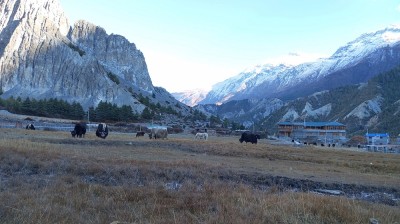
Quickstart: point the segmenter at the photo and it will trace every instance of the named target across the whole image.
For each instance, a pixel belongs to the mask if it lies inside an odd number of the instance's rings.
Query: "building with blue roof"
[[[400,133],[397,137],[397,145],[400,145]]]
[[[346,141],[346,125],[335,121],[333,122],[278,122],[278,137],[286,137],[291,139],[296,140],[310,144],[329,144],[342,143]]]
[[[388,147],[390,141],[390,137],[388,133],[368,133],[368,131],[365,135],[365,137],[367,140],[367,150],[379,151],[381,150],[385,151],[389,148]]]

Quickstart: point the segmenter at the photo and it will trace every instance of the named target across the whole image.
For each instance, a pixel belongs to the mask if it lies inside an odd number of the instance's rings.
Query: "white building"
[[[388,133],[367,133],[365,136],[367,140],[367,150],[372,151],[382,151],[386,152],[388,150],[388,146],[390,141],[390,137]]]

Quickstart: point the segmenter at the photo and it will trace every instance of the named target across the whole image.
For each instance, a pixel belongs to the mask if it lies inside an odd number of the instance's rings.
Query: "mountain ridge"
[[[56,98],[72,102],[79,102],[85,109],[97,105],[100,101],[113,103],[119,106],[126,105],[131,106],[134,112],[140,113],[147,107],[140,102],[139,96],[147,97],[154,104],[160,103],[161,106],[178,105],[173,109],[187,115],[189,108],[185,105],[180,103],[169,93],[160,87],[153,86],[143,53],[137,49],[135,44],[130,42],[121,35],[109,34],[101,27],[80,19],[71,26],[65,15],[58,0],[6,0],[0,6],[0,83],[2,98],[17,97],[25,98],[29,97],[38,99],[47,98]]]
[[[277,111],[261,120],[266,126],[274,124],[280,121],[301,121],[305,120],[316,121],[322,120],[333,121],[338,121],[347,125],[347,131],[352,135],[358,134],[363,135],[368,131],[382,133],[389,133],[393,136],[397,136],[399,131],[396,125],[400,120],[398,115],[400,112],[400,92],[396,89],[400,84],[400,65],[387,72],[378,75],[370,79],[369,82],[341,87],[328,91],[322,92],[305,97],[297,99],[286,104]],[[313,113],[318,110],[326,113]],[[296,116],[289,116],[290,114]]]
[[[214,85],[203,100],[192,100],[200,103],[198,104],[221,104],[230,100],[236,100],[258,98],[280,98],[286,100],[291,100],[301,96],[305,96],[314,92],[326,90],[344,85],[365,82],[370,78],[382,72],[387,71],[396,66],[400,58],[399,52],[400,44],[400,28],[394,26],[373,32],[363,34],[354,40],[339,48],[329,58],[321,58],[313,62],[304,63],[294,66],[289,66],[282,64],[272,66],[267,64],[255,66],[253,71],[246,70],[234,76]],[[364,77],[359,74],[362,72],[366,74]],[[386,61],[390,61],[385,64],[380,62]],[[340,78],[335,77],[341,76],[342,81],[339,82]],[[360,63],[365,65],[356,67]],[[379,68],[375,67],[379,64]]]
[[[348,136],[363,135],[367,132],[388,133],[392,136],[397,136],[400,132],[397,125],[400,121],[400,91],[397,90],[400,85],[400,62],[399,65],[387,72],[381,73],[364,83],[344,86],[329,90],[314,93],[310,95],[285,102],[278,99],[271,99],[265,98],[261,100],[234,100],[223,104],[219,106],[210,104],[206,105],[197,105],[196,108],[213,113],[223,118],[228,118],[234,121],[242,123],[248,128],[254,125],[259,130],[264,130],[271,134],[277,133],[277,123],[284,121],[337,121],[347,125],[346,129]]]
[[[340,48],[329,59],[321,59],[315,63],[306,63],[288,68],[289,73],[285,76],[280,73],[277,77],[276,83],[272,82],[266,82],[252,89],[254,95],[237,93],[230,95],[230,100],[220,104],[200,104],[195,107],[203,111],[213,113],[222,118],[227,118],[245,125],[247,127],[255,126],[260,129],[267,130],[271,133],[275,133],[276,123],[282,121],[301,121],[305,120],[320,121],[340,121],[347,125],[349,135],[364,134],[367,130],[379,132],[389,132],[396,136],[398,131],[395,126],[390,126],[391,122],[399,122],[396,118],[400,112],[399,106],[400,96],[396,95],[397,89],[385,83],[375,81],[383,78],[387,83],[398,82],[400,59],[400,31],[398,28],[388,29],[390,28],[363,35],[353,41],[349,42],[350,44]],[[266,92],[271,88],[277,89],[274,85],[283,86],[293,80],[297,81],[297,85],[272,93]],[[306,75],[307,79],[296,80],[299,71],[307,71]],[[235,79],[245,78],[259,74],[238,74]],[[393,80],[386,78],[388,73],[394,73]],[[233,86],[239,83],[228,83],[224,86]],[[327,65],[321,66],[317,64],[328,61]],[[374,45],[368,45],[372,43],[378,43],[379,48]],[[387,91],[379,88],[386,88],[390,86]],[[330,71],[328,75],[324,71]]]

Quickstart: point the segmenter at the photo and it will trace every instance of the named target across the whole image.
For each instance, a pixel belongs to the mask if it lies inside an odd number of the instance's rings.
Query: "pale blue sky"
[[[365,33],[374,31],[400,23],[400,0],[209,0],[72,0],[59,0],[71,24],[79,19],[84,19],[104,28],[108,34],[114,33],[125,37],[143,52],[154,85],[164,87],[170,92],[199,88],[206,89],[217,83],[235,75],[247,68],[293,53],[308,55],[329,56],[341,46]]]

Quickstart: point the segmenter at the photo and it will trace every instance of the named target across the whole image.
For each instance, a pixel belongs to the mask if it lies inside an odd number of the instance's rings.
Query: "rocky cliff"
[[[124,37],[117,35],[109,35],[102,28],[82,20],[71,26],[66,18],[58,0],[1,0],[0,5],[0,82],[3,98],[14,97],[50,98],[54,97],[72,102],[73,101],[81,103],[85,108],[96,105],[101,101],[111,102],[119,105],[131,105],[138,112],[142,111],[144,107],[134,96],[138,93],[147,94],[152,94],[154,87],[148,72],[144,56],[137,48]]]

